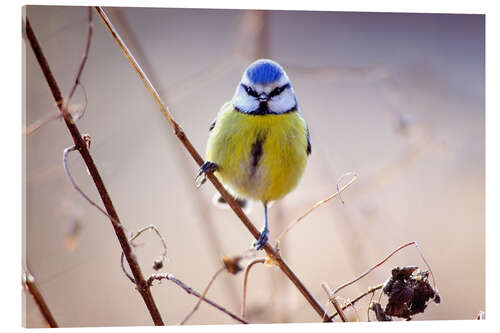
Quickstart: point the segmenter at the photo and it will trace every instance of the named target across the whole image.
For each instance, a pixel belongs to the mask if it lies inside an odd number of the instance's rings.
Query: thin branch
[[[435,279],[429,264],[427,262],[416,242],[414,241],[402,245],[393,251],[381,261],[367,270],[366,272],[360,275],[354,279],[338,287],[333,291],[333,295],[337,294],[341,290],[353,284],[361,279],[378,267],[382,265],[395,254],[401,250],[409,246],[414,245],[416,248],[427,267],[432,277],[435,294],[434,298],[438,294],[435,282]]]
[[[23,135],[29,135],[31,134],[46,124],[54,120],[62,118],[62,114],[49,114],[45,116],[39,119],[38,119],[31,124],[25,128],[23,130]]]
[[[246,315],[246,305],[247,287],[248,275],[251,268],[253,266],[258,263],[264,263],[266,262],[266,258],[255,258],[247,264],[246,269],[245,267],[243,286],[243,293],[241,309],[241,315],[244,319]]]
[[[67,108],[72,97],[78,85],[80,85],[80,79],[88,57],[92,37],[93,29],[92,11],[92,7],[88,7],[88,25],[89,27],[87,41],[83,55],[83,57],[76,75],[75,77],[74,84],[71,89],[67,99],[65,108]]]
[[[223,266],[213,275],[203,292],[199,298],[193,309],[191,311],[180,323],[180,325],[181,325],[185,324],[198,309],[201,303],[208,291],[211,286],[219,274],[226,270],[226,266]]]
[[[360,300],[370,294],[374,295],[376,291],[383,288],[384,284],[380,284],[376,286],[368,289],[367,291],[358,296],[347,304],[342,307],[342,310],[345,310],[350,307],[357,303]],[[337,312],[330,316],[331,319],[340,314]]]
[[[134,284],[136,284],[136,282],[134,278],[128,273],[125,267],[124,261],[125,257],[125,255],[122,251],[120,261],[121,268],[123,272],[130,281]]]
[[[335,308],[340,317],[343,322],[347,322],[348,321],[346,317],[338,303],[333,293],[330,288],[326,282],[322,282],[321,285],[321,286],[327,294],[329,300]]]
[[[200,166],[205,162],[191,143],[182,129],[173,118],[168,109],[151,83],[133,56],[101,7],[95,7],[102,20],[125,55],[151,94],[158,105],[161,111],[173,129],[174,133],[184,146],[196,163]],[[325,311],[321,305],[308,290],[302,282],[281,257],[279,253],[268,243],[267,243],[264,249],[272,261],[277,264],[303,295],[318,314],[322,318]],[[251,222],[231,195],[226,190],[214,175],[210,173],[207,177],[232,209],[255,239],[259,238],[260,232]],[[331,321],[328,317],[324,321]]]
[[[53,316],[50,310],[38,288],[35,282],[34,276],[28,271],[23,272],[22,282],[25,287],[33,297],[42,315],[46,321],[48,325],[52,328],[57,328],[58,325]]]
[[[112,223],[118,227],[126,230],[124,226],[117,220],[110,215],[102,208],[87,195],[83,191],[77,184],[74,178],[71,173],[67,163],[68,154],[73,151],[77,150],[75,146],[71,146],[64,149],[63,154],[63,166],[67,175],[76,191],[83,197],[93,206],[96,208],[103,214],[110,219]]]
[[[232,313],[228,310],[207,298],[203,297],[199,293],[171,274],[153,274],[147,279],[147,285],[151,287],[154,280],[160,281],[164,279],[168,280],[174,283],[188,293],[203,300],[205,302],[215,308],[226,314],[232,318],[243,324],[248,324],[247,321]]]
[[[327,198],[318,202],[314,205],[307,211],[303,215],[298,218],[282,231],[275,241],[277,249],[281,240],[289,231],[295,227],[298,223],[312,212],[322,205],[326,203],[332,199],[338,196],[349,187],[356,181],[358,177],[356,173],[350,172],[343,175],[339,178],[339,181],[344,177],[348,175],[352,175],[352,178],[346,185],[339,189],[337,184],[337,192],[334,193]]]
[[[33,133],[48,123],[55,120],[62,118],[64,114],[61,113],[57,114],[49,114],[35,121],[27,127],[23,128],[23,135],[27,136]],[[86,110],[88,104],[88,100],[86,91],[83,85],[79,84],[79,85],[82,90],[84,97],[84,106],[76,105],[69,105],[67,108],[69,113],[70,113],[74,120],[78,120],[83,117]]]
[[[154,269],[156,270],[160,269],[163,265],[163,263],[167,258],[167,247],[165,238],[163,236],[155,225],[150,225],[146,227],[145,227],[140,230],[129,239],[130,242],[132,242],[144,232],[148,230],[153,230],[159,238],[163,248],[163,251],[159,259],[156,259],[154,263]]]
[[[58,108],[72,137],[76,148],[80,153],[95,184],[108,214],[113,218],[110,220],[115,232],[135,279],[138,283],[138,290],[142,297],[146,305],[155,325],[164,325],[163,321],[149,289],[143,286],[146,284],[140,268],[121,224],[111,199],[95,164],[87,148],[87,144],[82,136],[71,115],[63,105],[63,98],[58,85],[54,77],[39,43],[33,31],[28,18],[26,18],[25,29],[27,38],[40,66]]]
[[[144,232],[148,230],[154,230],[157,235],[160,239],[161,243],[162,243],[163,251],[159,259],[154,260],[153,269],[157,270],[163,267],[163,263],[167,257],[167,247],[166,242],[164,238],[161,234],[158,229],[155,225],[150,225],[143,228],[133,235],[129,240],[132,246],[134,246],[133,241],[138,237]],[[136,283],[134,279],[127,271],[124,264],[124,254],[122,251],[120,261],[122,270],[127,277],[132,283]]]
[[[368,303],[370,305],[367,308],[367,320],[368,322],[372,321],[370,319],[370,307],[371,309],[373,299],[375,295],[375,292],[373,292]],[[383,285],[382,286],[383,288]]]

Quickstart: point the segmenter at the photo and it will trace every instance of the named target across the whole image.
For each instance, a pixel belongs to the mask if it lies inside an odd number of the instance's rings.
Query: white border
[[[498,264],[499,242],[495,239],[498,234],[498,213],[499,189],[500,166],[498,155],[500,136],[498,127],[500,123],[498,99],[498,63],[500,56],[498,49],[498,35],[500,18],[494,1],[429,1],[425,0],[413,1],[344,1],[325,5],[325,1],[318,0],[298,1],[281,1],[255,0],[237,3],[229,1],[213,0],[209,2],[197,1],[134,1],[126,0],[114,1],[106,0],[98,3],[105,6],[211,8],[256,8],[265,9],[359,11],[442,13],[486,13],[486,183],[486,243],[487,249],[486,322],[466,321],[414,322],[409,325],[403,323],[392,323],[388,325],[381,323],[337,325],[333,328],[324,324],[264,325],[259,325],[258,329],[299,332],[306,329],[323,330],[361,330],[390,331],[403,329],[413,331],[431,330],[440,329],[489,330],[498,325]],[[21,330],[21,250],[21,188],[20,184],[21,176],[21,41],[20,26],[21,6],[26,4],[20,1],[8,1],[2,8],[2,62],[8,70],[2,72],[2,98],[4,102],[2,109],[1,147],[3,184],[2,185],[2,209],[5,213],[1,222],[3,235],[1,245],[2,262],[1,271],[2,298],[0,311],[2,329]],[[177,331],[184,330],[234,332],[235,325],[219,326],[179,327],[157,328]],[[61,5],[95,5],[95,1],[32,1],[28,4]],[[152,330],[156,328],[105,328],[108,331]],[[238,331],[255,330],[255,326],[247,327],[238,326]],[[448,304],[444,302],[441,306],[461,306],[458,304]]]

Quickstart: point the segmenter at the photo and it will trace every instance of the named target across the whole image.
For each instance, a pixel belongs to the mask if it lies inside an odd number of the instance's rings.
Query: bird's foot
[[[269,229],[265,228],[264,228],[261,233],[258,240],[253,243],[253,248],[257,250],[260,250],[264,248],[268,241],[269,237]]]
[[[206,182],[206,174],[209,173],[213,172],[217,169],[217,165],[214,163],[209,161],[205,161],[207,162],[203,163],[199,170],[199,172],[195,180],[195,184],[197,188],[198,188]]]

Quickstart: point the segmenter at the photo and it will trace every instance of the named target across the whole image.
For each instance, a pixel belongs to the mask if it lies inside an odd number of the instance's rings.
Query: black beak
[[[258,96],[258,100],[261,102],[267,102],[268,100],[268,96],[267,94],[263,92],[264,93],[262,93]]]

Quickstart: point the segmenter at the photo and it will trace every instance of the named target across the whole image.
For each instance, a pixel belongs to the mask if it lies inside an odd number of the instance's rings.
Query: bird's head
[[[277,63],[268,59],[260,59],[251,64],[245,71],[237,88],[233,99],[233,103],[237,110],[244,113],[261,115],[266,114],[279,114],[288,112],[297,109],[297,102],[295,94],[288,77],[282,67]]]

